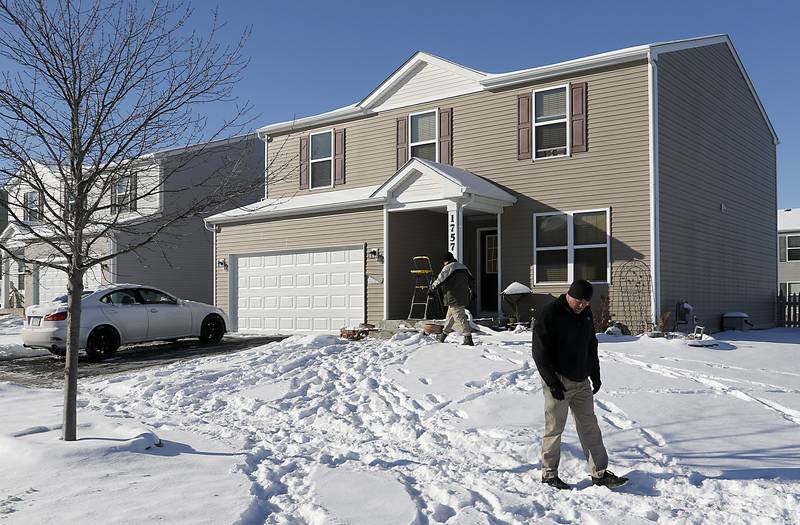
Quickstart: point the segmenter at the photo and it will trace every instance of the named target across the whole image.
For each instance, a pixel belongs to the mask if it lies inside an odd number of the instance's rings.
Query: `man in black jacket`
[[[471,296],[471,283],[473,278],[467,266],[457,261],[449,251],[443,258],[443,268],[431,286],[429,296],[440,290],[443,304],[448,307],[444,329],[438,337],[439,342],[444,342],[447,336],[452,331],[453,325],[463,336],[463,345],[474,346],[466,312]]]
[[[571,488],[558,477],[561,435],[565,427],[568,411],[572,412],[580,442],[589,464],[593,484],[611,488],[620,486],[627,482],[626,478],[616,476],[607,470],[608,458],[594,411],[593,396],[601,387],[598,353],[598,343],[595,333],[592,313],[589,305],[593,292],[592,284],[584,280],[577,280],[571,284],[568,292],[546,306],[535,320],[533,331],[533,357],[542,379],[545,402],[545,430],[542,440],[542,482],[559,489]]]

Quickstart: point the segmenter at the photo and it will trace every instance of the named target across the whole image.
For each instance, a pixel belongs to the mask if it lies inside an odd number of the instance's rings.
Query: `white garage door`
[[[300,331],[323,332],[338,331],[341,327],[356,326],[364,321],[364,248],[357,247],[320,249],[251,255],[235,256],[235,275],[230,276],[236,284],[231,303],[237,305],[236,312],[231,312],[238,323],[238,330],[259,331]]]
[[[34,298],[35,302],[42,303],[52,301],[54,298],[67,293],[67,277],[66,273],[49,267],[41,266],[38,269],[38,299]],[[98,266],[86,271],[84,278],[84,287],[88,290],[93,290],[104,283],[102,277],[102,273]]]

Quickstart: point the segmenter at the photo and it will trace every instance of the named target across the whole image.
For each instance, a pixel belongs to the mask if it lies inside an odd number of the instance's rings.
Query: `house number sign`
[[[453,210],[448,212],[448,251],[458,258],[457,242],[458,244],[457,225],[457,211]]]

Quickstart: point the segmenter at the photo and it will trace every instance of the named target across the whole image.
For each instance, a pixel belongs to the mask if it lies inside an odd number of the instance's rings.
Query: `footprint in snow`
[[[431,384],[431,380],[427,378],[421,377],[419,378],[418,378],[421,383],[425,385],[429,385]]]

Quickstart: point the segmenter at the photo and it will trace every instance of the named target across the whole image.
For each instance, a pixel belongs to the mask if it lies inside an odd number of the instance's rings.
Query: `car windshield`
[[[53,303],[67,303],[68,301],[68,297],[67,295],[63,295],[55,298],[50,301]],[[83,292],[82,293],[82,299],[94,293],[94,291],[85,291]]]

